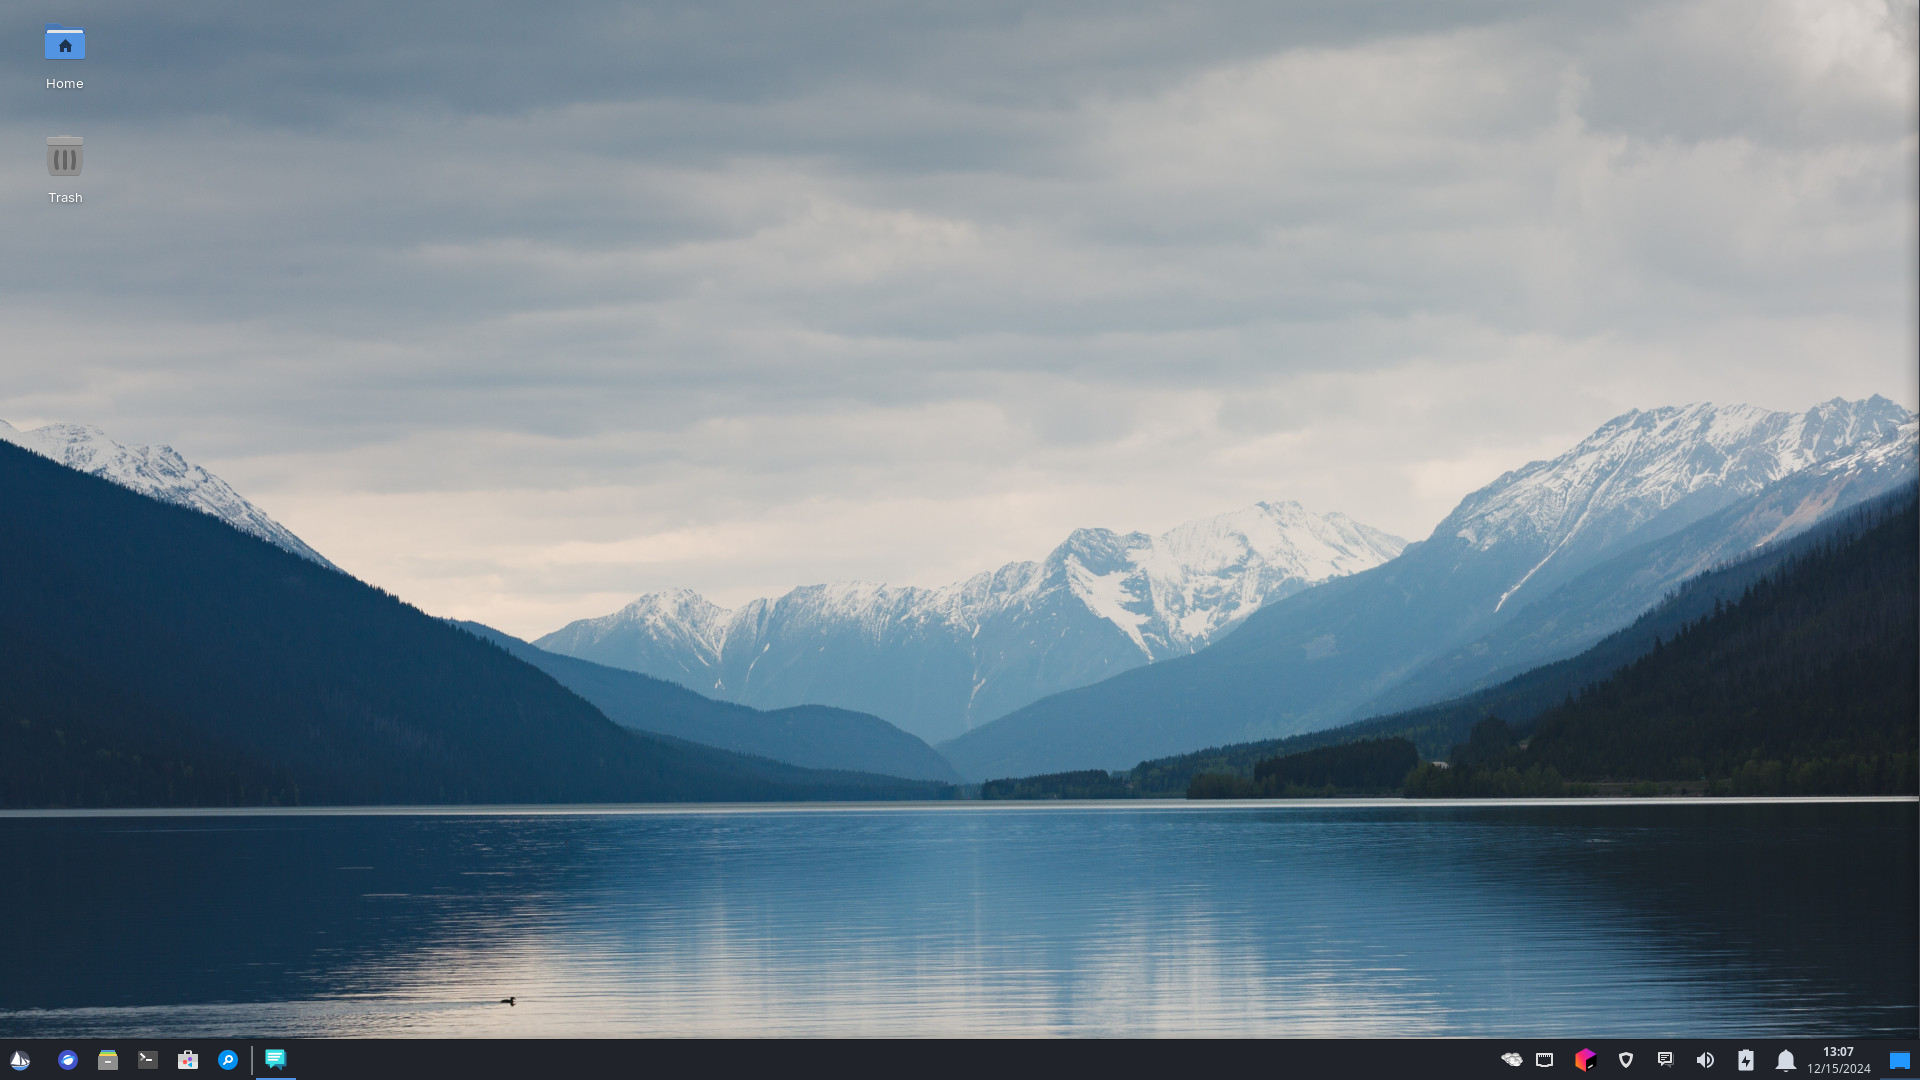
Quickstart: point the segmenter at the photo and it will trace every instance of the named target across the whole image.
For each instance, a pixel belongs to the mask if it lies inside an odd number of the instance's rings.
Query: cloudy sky
[[[7,137],[0,418],[98,424],[124,443],[166,442],[216,471],[340,565],[427,608],[533,636],[659,587],[691,586],[726,604],[842,577],[934,585],[1048,550],[1076,525],[1157,531],[1194,517],[1287,497],[1416,538],[1498,472],[1559,451],[1625,409],[1707,400],[1791,409],[1876,392],[1920,406],[1915,367],[1916,6],[1913,0],[1634,2],[996,3],[288,4],[79,2],[16,16],[2,126]],[[40,21],[87,27],[89,59],[67,65],[39,58]],[[41,155],[52,133],[86,138],[85,176],[49,183]],[[49,206],[47,187],[82,191],[84,206]],[[80,92],[42,90],[52,74],[86,78]]]

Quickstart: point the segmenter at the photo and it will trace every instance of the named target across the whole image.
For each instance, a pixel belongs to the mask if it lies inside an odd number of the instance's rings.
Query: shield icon
[[[1618,1055],[1622,1068],[1629,1068],[1634,1060],[1634,1055],[1632,1052],[1622,1051]]]

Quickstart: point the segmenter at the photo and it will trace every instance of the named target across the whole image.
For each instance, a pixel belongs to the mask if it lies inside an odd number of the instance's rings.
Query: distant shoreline
[[[1377,808],[1698,806],[1890,803],[1920,804],[1920,795],[1866,796],[1567,797],[1499,799],[1322,798],[1290,800],[1193,800],[1181,799],[926,801],[876,802],[581,804],[263,807],[211,807],[0,809],[0,820],[102,818],[389,817],[659,816],[674,815],[926,812],[1011,812],[1091,810],[1178,810],[1194,812]]]

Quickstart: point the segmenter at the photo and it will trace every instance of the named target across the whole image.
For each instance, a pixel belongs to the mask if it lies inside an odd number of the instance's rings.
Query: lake
[[[9,913],[0,964],[0,1032],[15,1036],[487,1036],[1110,1034],[1673,1036],[1721,1035],[1915,1037],[1920,988],[1916,879],[1920,813],[1913,801],[1820,803],[1693,800],[1567,803],[999,804],[554,810],[207,813],[180,815],[0,816]]]

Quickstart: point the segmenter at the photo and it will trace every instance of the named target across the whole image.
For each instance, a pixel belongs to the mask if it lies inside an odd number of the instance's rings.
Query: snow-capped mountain
[[[1788,539],[1834,513],[1920,481],[1920,424],[1910,420],[1885,434],[1871,434],[1853,450],[1790,473],[1753,494],[1661,538],[1604,554],[1598,562],[1551,589],[1538,588],[1538,575],[1514,596],[1487,632],[1442,653],[1365,705],[1364,714],[1392,713],[1486,687],[1533,667],[1574,655],[1658,604],[1669,592],[1692,577],[1747,557],[1763,546]]]
[[[187,461],[169,445],[129,447],[115,442],[98,428],[73,424],[50,424],[23,432],[0,420],[0,438],[79,471],[107,479],[160,501],[196,509],[221,519],[240,530],[321,565],[334,568],[330,562],[265,513],[244,499],[226,481]]]
[[[1587,557],[1663,517],[1669,532],[1791,474],[1867,446],[1886,449],[1899,445],[1898,431],[1914,419],[1904,408],[1878,395],[1863,402],[1830,401],[1802,413],[1774,412],[1744,405],[1718,407],[1708,404],[1630,412],[1609,422],[1563,455],[1510,472],[1464,500],[1435,531],[1435,537],[1454,536],[1481,552],[1516,544],[1540,549],[1540,556],[1495,601],[1497,611],[1528,587],[1537,595],[1544,583],[1564,576],[1554,564],[1583,565]]]
[[[859,582],[808,586],[728,611],[685,589],[645,595],[613,615],[573,623],[535,643],[544,649],[677,681],[713,695],[765,708],[816,702],[871,712],[927,738],[945,738],[1053,692],[1089,683],[1112,673],[1204,648],[1265,604],[1323,581],[1378,565],[1400,553],[1405,541],[1336,514],[1315,515],[1293,502],[1277,502],[1190,522],[1160,535],[1078,529],[1042,561],[1013,563],[950,586],[930,589]]]
[[[1048,698],[970,731],[940,748],[966,777],[983,778],[1093,767],[1122,768],[1151,757],[1332,726],[1388,704],[1403,709],[1435,698],[1394,694],[1413,679],[1437,694],[1482,677],[1503,661],[1536,663],[1628,623],[1645,605],[1613,605],[1614,594],[1654,598],[1705,566],[1810,525],[1823,514],[1914,477],[1916,420],[1904,407],[1879,396],[1855,403],[1836,399],[1799,414],[1704,404],[1630,412],[1609,422],[1562,455],[1510,471],[1464,499],[1430,536],[1385,564],[1267,605],[1232,635],[1205,651]],[[1711,530],[1649,560],[1630,558],[1698,525]],[[1503,641],[1502,627],[1523,629],[1522,640]]]

